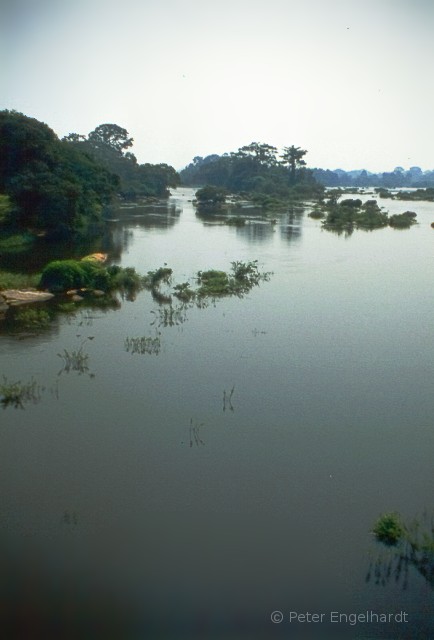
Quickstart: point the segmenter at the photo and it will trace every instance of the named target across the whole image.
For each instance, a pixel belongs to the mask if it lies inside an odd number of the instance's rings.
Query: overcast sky
[[[0,108],[14,109],[45,122],[60,136],[73,132],[87,134],[101,123],[114,123],[126,128],[134,139],[133,151],[140,162],[166,162],[180,169],[195,156],[229,152],[253,141],[270,143],[280,148],[294,144],[308,150],[306,158],[309,167],[380,170],[393,170],[394,166],[434,168],[434,40],[434,0],[0,0],[1,56]]]

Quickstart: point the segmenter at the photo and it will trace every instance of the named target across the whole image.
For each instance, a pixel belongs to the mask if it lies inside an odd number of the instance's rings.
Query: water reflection
[[[92,340],[94,337],[88,337],[82,341],[78,349],[74,349],[70,351],[64,348],[62,353],[57,354],[63,361],[63,367],[58,373],[59,376],[64,373],[69,373],[73,371],[77,372],[79,375],[86,374],[93,378],[96,375],[90,372],[88,362],[89,354],[84,351],[83,347],[87,340]]]
[[[243,226],[236,229],[237,236],[248,242],[256,244],[262,244],[271,241],[275,232],[274,225],[270,222],[261,221],[257,220],[258,221],[251,221]]]
[[[200,435],[202,427],[204,426],[204,423],[193,422],[193,417],[190,420],[189,436],[190,444],[190,448],[192,448],[193,444],[198,447],[200,446],[204,446],[205,444]]]
[[[265,215],[262,209],[255,207],[245,207],[235,206],[224,209],[220,208],[213,208],[208,206],[204,208],[198,207],[195,209],[196,218],[200,220],[207,225],[223,225],[235,228],[237,237],[255,244],[268,242],[273,238],[274,230],[274,226],[276,223],[276,218]]]
[[[195,305],[182,304],[178,306],[168,306],[160,307],[156,310],[152,310],[151,312],[154,316],[154,320],[152,321],[151,326],[162,327],[168,327],[179,326],[183,324],[187,321],[187,310]]]
[[[232,403],[232,399],[235,388],[234,384],[229,394],[225,389],[223,392],[223,410],[225,413],[226,409],[228,409],[232,412],[234,412],[234,408]]]
[[[113,210],[113,218],[109,218],[109,222],[115,222],[122,226],[131,225],[138,226],[145,229],[167,229],[175,225],[179,220],[182,209],[172,203],[161,203],[149,205],[122,205]]]
[[[301,239],[302,231],[302,221],[306,208],[303,206],[298,206],[294,205],[289,207],[288,211],[282,218],[280,228],[281,236],[288,241],[298,241]]]

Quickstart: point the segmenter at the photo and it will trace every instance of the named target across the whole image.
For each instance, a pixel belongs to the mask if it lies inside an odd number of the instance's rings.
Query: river
[[[394,554],[375,542],[370,530],[383,512],[398,511],[408,520],[432,511],[434,431],[434,361],[433,314],[434,202],[379,201],[392,213],[415,210],[419,223],[408,230],[383,229],[339,235],[325,230],[301,208],[276,216],[276,225],[253,214],[246,225],[237,227],[214,223],[195,214],[192,189],[179,188],[166,206],[124,209],[110,225],[111,262],[145,273],[166,264],[173,269],[174,282],[192,281],[197,270],[229,269],[232,261],[258,260],[260,270],[272,275],[243,298],[221,299],[202,308],[183,308],[174,300],[171,318],[146,290],[116,310],[85,309],[59,317],[50,329],[33,336],[0,335],[1,373],[9,380],[36,381],[40,393],[33,403],[0,411],[1,534],[8,559],[3,589],[27,602],[77,602],[79,620],[95,615],[124,630],[118,637],[179,639],[334,638],[434,638],[434,606],[432,586],[411,566],[406,579],[384,570]],[[406,620],[333,622],[330,612],[363,613],[407,614]],[[157,353],[130,353],[124,339],[144,336],[158,339]],[[67,372],[60,354],[80,349],[88,356],[85,369]],[[291,614],[325,614],[322,622],[301,621]],[[283,622],[272,624],[271,612],[283,612]]]

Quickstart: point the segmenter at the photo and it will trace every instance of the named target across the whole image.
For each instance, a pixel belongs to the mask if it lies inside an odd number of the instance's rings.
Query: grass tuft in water
[[[161,349],[161,340],[159,336],[156,336],[155,338],[143,336],[144,337],[134,337],[136,338],[127,337],[124,342],[125,347],[126,351],[132,354],[138,353],[139,354],[145,354],[158,355]]]
[[[36,381],[32,378],[30,382],[24,383],[20,381],[11,382],[3,375],[3,382],[0,386],[0,402],[4,408],[9,407],[19,408],[23,409],[25,403],[31,402],[35,404],[40,401],[44,387],[38,385]]]

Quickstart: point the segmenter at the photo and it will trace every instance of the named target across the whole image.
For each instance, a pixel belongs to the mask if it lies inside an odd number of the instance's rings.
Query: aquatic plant
[[[144,278],[144,286],[149,289],[155,288],[164,282],[164,283],[169,284],[173,271],[165,265],[165,266],[153,271],[148,271],[147,275]]]
[[[128,337],[125,339],[124,344],[126,351],[132,354],[138,353],[141,354],[152,354],[156,355],[160,352],[161,346],[161,340],[159,334],[154,338],[145,336],[132,338]]]
[[[197,275],[200,286],[197,291],[198,296],[218,296],[227,295],[232,292],[231,285],[228,275],[223,271],[213,270],[209,270],[204,272],[199,271]]]
[[[35,404],[40,401],[42,393],[45,389],[45,388],[37,384],[33,377],[30,382],[24,383],[20,381],[11,382],[3,375],[3,383],[0,384],[0,402],[4,408],[10,406],[16,408],[24,408],[24,403],[31,402]]]
[[[376,584],[386,585],[392,577],[397,582],[403,579],[403,588],[407,587],[409,575],[409,568],[412,567],[434,587],[434,515],[424,512],[421,518],[416,518],[406,524],[398,513],[388,513],[379,518],[372,529],[377,540],[388,547],[389,555],[385,558],[379,555],[375,562],[371,562],[366,579],[368,582],[373,576]]]
[[[192,290],[189,282],[184,282],[174,286],[174,296],[181,300],[185,302],[190,302],[196,295],[196,291]]]
[[[63,368],[59,371],[59,375],[64,372],[68,373],[71,371],[76,371],[80,374],[87,373],[89,369],[88,363],[89,355],[83,351],[83,346],[87,339],[85,339],[77,350],[68,351],[64,348],[63,353],[57,354],[64,362]]]
[[[223,271],[213,270],[202,272],[198,272],[198,280],[200,285],[197,291],[198,297],[218,297],[230,295],[241,295],[248,292],[262,280],[267,280],[270,274],[266,273],[260,273],[258,267],[257,260],[247,262],[237,261],[231,262],[231,271],[229,274]]]
[[[389,546],[395,546],[402,538],[405,534],[405,529],[401,521],[399,514],[395,513],[386,513],[378,519],[373,528],[373,532],[377,540]]]

